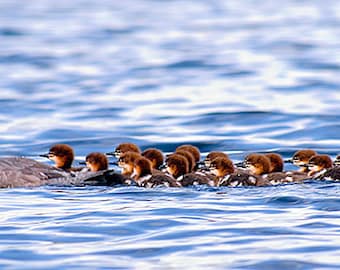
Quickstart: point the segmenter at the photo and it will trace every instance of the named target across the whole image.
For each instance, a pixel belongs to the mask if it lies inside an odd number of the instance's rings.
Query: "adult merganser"
[[[136,144],[132,143],[122,143],[118,145],[113,152],[109,152],[105,154],[109,155],[114,156],[118,159],[120,158],[121,154],[128,152],[132,152],[141,153],[141,151],[139,147]]]
[[[173,178],[165,174],[159,174],[161,173],[153,174],[152,171],[152,166],[150,160],[146,158],[141,156],[141,157],[137,158],[134,163],[134,170],[132,176],[132,177],[137,184],[138,186],[151,188],[154,187],[158,186],[175,187],[180,187],[181,185]]]
[[[70,145],[64,144],[55,144],[50,148],[48,153],[39,155],[42,157],[45,157],[55,162],[55,167],[69,172],[74,171],[80,171],[84,168],[82,167],[78,168],[72,167],[72,165],[74,158],[74,153],[73,149]]]
[[[13,187],[33,187],[45,185],[80,186],[88,185],[91,179],[103,173],[101,172],[94,172],[84,171],[70,172],[31,159],[19,157],[7,157],[3,158],[0,158],[0,188]]]

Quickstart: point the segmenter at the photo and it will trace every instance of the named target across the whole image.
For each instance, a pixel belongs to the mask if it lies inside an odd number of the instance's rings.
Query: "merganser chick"
[[[247,156],[245,160],[246,167],[250,170],[250,172],[256,175],[261,175],[264,181],[273,185],[296,182],[301,182],[309,178],[307,174],[302,172],[289,171],[283,172],[271,172],[272,166],[270,160],[266,155],[253,153]]]
[[[201,155],[200,152],[199,148],[195,146],[188,144],[184,145],[181,145],[176,148],[175,152],[179,151],[180,150],[184,150],[189,152],[194,156],[195,162],[196,163],[198,163],[200,160]]]
[[[296,151],[293,156],[291,161],[293,164],[294,165],[300,167],[299,171],[301,172],[308,173],[308,167],[306,166],[308,162],[311,157],[317,154],[317,152],[313,150],[309,149],[305,149],[297,151]]]
[[[218,181],[217,186],[230,186],[234,187],[241,186],[265,186],[269,184],[265,181],[261,176],[251,174],[245,171],[235,169],[233,162],[229,158],[223,157],[218,157],[210,162],[209,170],[217,177]]]
[[[158,173],[154,175],[153,173],[152,175],[152,165],[149,159],[146,158],[141,156],[142,157],[137,158],[134,163],[134,170],[132,176],[132,177],[137,184],[138,186],[151,188],[154,187],[158,186],[175,187],[180,187],[181,185],[173,178],[165,174],[162,174]]]
[[[196,185],[200,185],[205,184],[210,186],[214,186],[215,183],[209,177],[204,174],[199,172],[189,173],[189,167],[187,159],[183,156],[175,153],[170,155],[169,155],[166,160],[166,168],[167,172],[171,175],[183,186]]]
[[[307,164],[309,170],[308,174],[309,176],[313,176],[315,178],[320,176],[326,173],[329,169],[333,167],[333,163],[331,158],[330,157],[330,156],[322,154],[317,154],[319,155],[315,155],[310,158]]]
[[[97,152],[94,152],[87,155],[85,161],[86,159],[86,165],[89,169],[90,171],[94,171],[94,172],[102,170],[108,170],[108,166],[109,162],[107,156],[101,153]]]
[[[210,166],[211,161],[218,157],[220,157],[224,158],[229,159],[229,157],[226,153],[219,151],[213,151],[209,153],[208,154],[204,160],[204,164],[206,168],[209,168]]]
[[[55,162],[55,167],[69,172],[74,171],[79,171],[83,169],[82,167],[78,168],[71,167],[74,159],[74,153],[73,149],[70,145],[64,144],[55,144],[50,148],[48,153],[40,155],[41,157],[45,157]]]
[[[329,157],[326,155],[317,155],[313,157],[312,157],[308,164],[311,168],[310,169],[311,174],[313,171],[317,172],[313,174],[313,179],[325,180],[340,181],[340,167],[338,162],[340,157],[340,156],[337,156],[334,163],[334,167],[331,166],[329,162]]]
[[[132,152],[141,153],[141,151],[139,147],[136,144],[132,143],[121,143],[115,148],[114,152],[109,152],[105,154],[109,155],[114,156],[118,159],[120,158],[121,154],[128,152]]]
[[[88,154],[86,157],[86,165],[89,169],[92,172],[96,172],[103,171],[103,174],[91,180],[92,185],[100,185],[111,186],[125,184],[131,184],[131,180],[130,177],[127,177],[119,173],[114,172],[114,170],[109,170],[109,162],[107,157],[104,153],[95,152]],[[88,180],[87,183],[89,182]]]
[[[193,172],[195,168],[196,164],[195,158],[194,157],[192,153],[186,150],[176,150],[175,154],[181,155],[182,156],[186,158],[188,162],[188,172]]]
[[[163,165],[164,161],[164,156],[161,150],[154,148],[148,148],[142,152],[142,156],[143,156],[151,161],[152,169],[157,170],[159,170],[162,165]]]
[[[244,161],[244,164],[247,169],[249,169],[250,172],[255,175],[260,175],[269,173],[271,168],[270,166],[270,162],[269,158],[262,154],[253,153],[248,155],[247,155]]]
[[[121,154],[118,160],[118,165],[121,169],[122,167],[122,174],[126,176],[130,176],[133,173],[134,163],[137,158],[141,157],[140,153],[128,151]]]
[[[270,168],[269,173],[276,172],[281,172],[283,171],[284,163],[283,159],[281,155],[276,153],[265,153],[267,154],[263,154],[268,158],[269,158],[270,164]]]

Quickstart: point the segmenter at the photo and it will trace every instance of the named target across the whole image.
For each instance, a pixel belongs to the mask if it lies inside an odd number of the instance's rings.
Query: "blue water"
[[[119,142],[133,141],[143,149],[153,146],[170,153],[181,143],[191,143],[199,147],[203,156],[212,150],[226,151],[234,161],[240,161],[249,152],[277,152],[288,158],[298,149],[309,147],[335,157],[340,151],[340,55],[340,2],[335,0],[286,1],[140,0],[111,1],[69,0],[38,0],[32,1],[0,0],[0,156],[16,155],[36,158],[54,143],[67,143],[74,146],[78,162],[91,151],[111,152]],[[310,183],[260,188],[209,188],[205,187],[162,189],[86,187],[80,188],[43,187],[0,190],[0,269],[318,269],[340,269],[340,183],[324,182]]]

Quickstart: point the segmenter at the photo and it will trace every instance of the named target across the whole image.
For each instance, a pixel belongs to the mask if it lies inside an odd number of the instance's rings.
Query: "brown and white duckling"
[[[137,184],[138,186],[151,188],[154,187],[158,186],[175,187],[180,187],[181,185],[173,178],[165,174],[158,173],[156,174],[152,174],[152,165],[149,159],[146,158],[141,156],[142,157],[137,158],[134,163],[134,170],[132,176],[131,176]]]
[[[324,178],[328,180],[338,180],[340,176],[340,168],[338,167],[334,167],[333,169],[333,163],[331,157],[327,155],[322,154],[318,154],[310,158],[307,165],[309,170],[308,175],[309,175],[316,179],[322,179]]]
[[[273,166],[271,163],[269,158],[266,155],[254,153],[247,156],[245,160],[245,165],[250,171],[252,173],[256,175],[261,175],[264,181],[268,182],[273,185],[281,184],[285,183],[300,182],[309,178],[307,174],[302,172],[289,171],[281,172],[270,172]]]
[[[202,173],[198,172],[189,173],[189,167],[187,159],[185,157],[175,153],[170,155],[169,155],[166,160],[166,168],[167,172],[175,178],[182,186],[197,185],[201,185],[206,184],[204,185],[214,186],[214,181],[212,180],[206,175]]]
[[[109,162],[107,157],[105,154],[97,152],[92,152],[86,156],[86,165],[88,169],[92,172],[101,172],[103,173],[95,177],[89,179],[85,181],[87,185],[100,185],[111,186],[125,184],[130,184],[131,182],[130,177],[114,172],[114,170],[109,170]]]
[[[140,153],[128,151],[121,154],[118,160],[118,165],[121,169],[122,167],[122,174],[126,176],[130,176],[133,172],[134,167],[134,163],[137,158],[141,157]]]
[[[311,157],[317,154],[317,152],[313,150],[309,149],[301,149],[303,150],[299,150],[294,153],[292,159],[288,161],[290,161],[294,165],[299,167],[299,171],[301,172],[308,173],[308,166],[306,166],[308,162]]]
[[[55,162],[55,167],[64,170],[68,172],[75,171],[79,171],[83,169],[82,167],[78,168],[71,167],[74,159],[74,153],[73,149],[70,145],[64,144],[55,144],[50,148],[48,153],[40,155],[41,157],[45,157]]]
[[[264,155],[265,154],[251,153],[245,157],[244,164],[245,166],[250,172],[251,173],[255,175],[259,175],[266,174],[270,172],[271,166],[269,158]]]
[[[268,158],[269,158],[270,162],[270,169],[269,171],[270,173],[275,172],[281,172],[283,171],[284,163],[283,159],[281,155],[276,153],[265,153],[267,154],[263,154]]]
[[[121,154],[128,152],[132,152],[141,153],[141,151],[139,147],[136,144],[132,143],[122,143],[118,145],[113,152],[109,152],[105,154],[108,155],[114,156],[118,159],[120,158]]]
[[[308,165],[308,166],[312,165],[310,169],[312,173],[313,170],[318,171],[320,172],[316,172],[313,176],[314,179],[340,181],[340,156],[338,155],[333,163],[334,167],[330,166],[329,159],[329,157],[325,157],[328,155],[317,155],[313,157],[312,157]]]
[[[175,154],[181,155],[182,156],[186,158],[188,162],[188,172],[192,172],[194,171],[196,166],[196,162],[194,157],[192,153],[186,150],[176,150]]]
[[[151,161],[152,169],[155,170],[159,170],[162,165],[163,165],[164,161],[164,156],[161,150],[160,150],[156,148],[149,148],[145,150],[140,154]]]
[[[201,155],[199,148],[190,144],[184,144],[186,145],[181,145],[176,148],[175,152],[179,151],[180,150],[184,150],[189,152],[194,156],[195,162],[196,163],[198,163],[200,161]]]
[[[255,175],[248,172],[244,170],[237,170],[234,165],[232,161],[228,158],[222,157],[218,157],[210,162],[209,168],[212,173],[217,176],[218,180],[217,186],[230,186],[234,187],[241,186],[264,186],[268,184],[263,180],[261,176]]]
[[[86,165],[89,170],[95,172],[103,170],[108,170],[108,166],[109,162],[107,156],[101,153],[97,152],[93,152],[89,154],[88,154],[85,159],[86,161]]]
[[[206,168],[209,168],[210,166],[211,161],[218,157],[226,158],[229,159],[229,157],[226,153],[219,151],[213,151],[209,153],[208,153],[205,159],[204,160],[204,164]]]

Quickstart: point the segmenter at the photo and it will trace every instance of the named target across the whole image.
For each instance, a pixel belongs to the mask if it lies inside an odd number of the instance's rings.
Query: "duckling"
[[[89,169],[91,171],[98,172],[96,171],[104,170],[108,170],[108,166],[109,162],[107,156],[101,153],[97,152],[92,152],[86,156],[86,165]]]
[[[46,154],[42,154],[39,156],[47,158],[55,162],[55,167],[63,170],[68,172],[77,171],[81,171],[84,167],[78,168],[71,167],[74,159],[74,153],[73,149],[70,145],[64,144],[55,144],[50,148],[48,153]]]
[[[184,150],[189,152],[194,156],[195,162],[195,163],[199,163],[201,155],[200,152],[199,148],[195,146],[188,144],[184,145],[181,145],[176,148],[175,152],[179,151],[180,150]],[[196,165],[195,167],[197,167]]]
[[[161,150],[154,148],[148,148],[142,152],[142,156],[143,156],[151,161],[152,169],[156,172],[160,171],[160,167],[163,165],[164,161],[164,156]]]
[[[261,154],[254,153],[247,155],[244,161],[245,166],[251,173],[255,175],[259,175],[266,174],[270,172],[271,166],[269,158],[262,154]]]
[[[193,172],[195,168],[196,164],[195,159],[192,153],[186,150],[176,150],[176,152],[175,153],[182,156],[186,158],[188,162],[188,172]]]
[[[139,153],[135,152],[128,151],[128,152],[121,153],[119,158],[118,161],[118,165],[121,169],[122,167],[122,174],[128,177],[133,173],[134,163],[135,160],[141,156]]]
[[[307,164],[309,170],[308,175],[313,177],[315,179],[328,178],[332,177],[333,178],[335,175],[335,179],[331,179],[332,180],[336,180],[340,175],[340,171],[339,167],[334,167],[333,169],[333,163],[331,158],[327,155],[321,154],[317,154],[319,155],[315,155],[310,158]]]
[[[263,154],[268,158],[269,158],[270,164],[270,168],[269,173],[276,172],[281,172],[283,171],[284,163],[283,159],[281,155],[276,153],[265,153],[267,154]]]
[[[228,158],[220,156],[211,161],[209,168],[212,173],[217,176],[218,182],[217,186],[230,186],[234,187],[239,186],[264,186],[268,185],[267,181],[266,181],[260,176],[249,173],[248,172],[235,169],[233,162]]]
[[[134,170],[132,176],[132,177],[137,184],[138,186],[151,188],[154,187],[158,186],[175,187],[180,187],[181,185],[173,178],[165,174],[161,174],[159,173],[155,175],[152,174],[152,164],[150,160],[142,156],[138,158],[137,158],[134,163]]]
[[[110,186],[126,184],[131,184],[131,180],[128,176],[118,173],[117,173],[113,170],[109,170],[108,166],[109,164],[108,158],[105,154],[97,152],[92,152],[86,156],[86,163],[87,169],[88,167],[91,172],[97,172],[102,171],[103,173],[97,177],[90,179],[89,178],[86,182],[87,184],[92,183],[92,185],[103,185]]]
[[[118,159],[120,158],[121,154],[128,152],[135,152],[140,154],[141,152],[140,148],[135,144],[133,143],[121,143],[115,148],[114,152],[109,152],[105,154],[108,155],[114,156]]]
[[[311,157],[317,154],[317,152],[313,150],[309,149],[302,149],[304,150],[299,150],[295,152],[291,160],[288,161],[294,163],[292,164],[299,167],[299,171],[301,172],[308,173],[308,166],[306,166],[308,162]]]
[[[214,186],[214,182],[210,178],[203,174],[199,172],[189,173],[189,167],[187,159],[185,157],[175,153],[170,155],[169,155],[166,160],[166,168],[167,172],[175,178],[182,186],[197,185],[205,184],[210,186]]]
[[[313,175],[313,179],[325,180],[340,181],[340,155],[337,156],[333,164],[335,166],[330,166],[329,162],[329,158],[324,155],[323,156],[325,157],[320,156],[322,157],[316,155],[316,156],[312,157],[308,165],[312,167],[311,172],[315,169],[313,168],[319,168],[315,171],[319,171]]]
[[[213,151],[209,153],[208,154],[204,160],[204,164],[206,168],[209,168],[210,166],[211,161],[218,157],[220,157],[224,158],[229,159],[229,157],[226,153],[218,151]]]
[[[289,171],[283,172],[271,172],[273,167],[271,164],[270,160],[266,155],[253,153],[247,156],[245,160],[246,167],[249,168],[250,172],[256,175],[261,175],[264,181],[273,185],[296,182],[301,182],[309,178],[307,174],[302,172]]]

